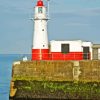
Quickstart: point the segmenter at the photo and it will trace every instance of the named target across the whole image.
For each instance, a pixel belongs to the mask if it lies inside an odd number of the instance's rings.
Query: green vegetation
[[[78,82],[80,83],[68,82],[60,82],[44,81],[17,81],[16,80],[15,85],[18,90],[19,92],[20,90],[20,96],[22,92],[23,94],[23,90],[25,92],[25,96],[30,97],[35,96],[33,95],[37,96],[35,95],[39,96],[39,95],[44,97],[45,96],[49,97],[49,98],[53,96],[54,97],[62,98],[73,99],[92,99],[90,98],[99,99],[100,97],[100,83],[92,82],[94,83],[86,83]]]

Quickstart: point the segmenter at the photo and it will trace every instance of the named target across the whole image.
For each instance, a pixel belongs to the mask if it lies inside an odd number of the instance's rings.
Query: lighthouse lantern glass
[[[39,7],[38,9],[38,13],[42,13],[42,7]]]

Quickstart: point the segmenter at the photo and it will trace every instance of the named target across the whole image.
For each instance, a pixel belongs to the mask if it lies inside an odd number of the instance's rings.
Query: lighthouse
[[[34,23],[34,32],[33,35],[34,33],[33,38],[32,55],[32,60],[48,60],[49,58],[49,52],[48,43],[48,39],[47,24],[48,20],[47,15],[47,9],[44,4],[42,0],[38,0],[37,2],[37,6],[36,4],[35,8]]]

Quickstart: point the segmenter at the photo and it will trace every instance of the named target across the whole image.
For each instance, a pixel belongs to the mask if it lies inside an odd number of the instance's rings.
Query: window
[[[41,30],[44,31],[44,29]]]
[[[61,52],[64,53],[69,53],[69,44],[61,44]]]
[[[39,7],[38,9],[38,13],[42,13],[42,7]]]

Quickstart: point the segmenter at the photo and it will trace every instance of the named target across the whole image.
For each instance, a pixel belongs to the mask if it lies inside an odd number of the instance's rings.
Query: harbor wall
[[[12,76],[12,80],[37,80],[41,81],[41,80],[58,81],[75,81],[92,82],[94,81],[99,82],[100,80],[100,61],[98,60],[91,61],[89,60],[85,60],[83,61],[27,61],[23,62],[25,61],[19,61],[21,62],[17,64],[13,64]]]

